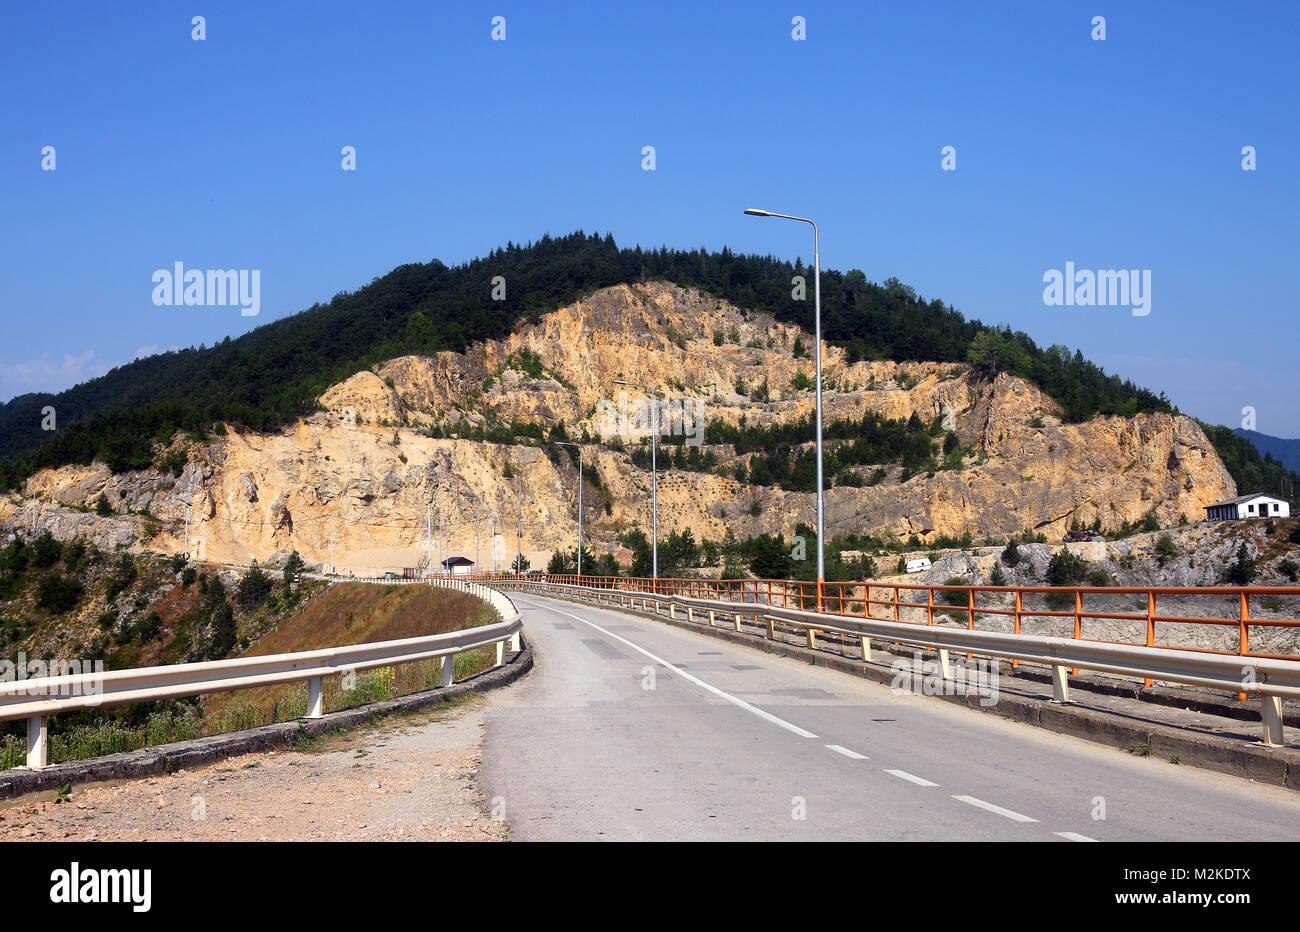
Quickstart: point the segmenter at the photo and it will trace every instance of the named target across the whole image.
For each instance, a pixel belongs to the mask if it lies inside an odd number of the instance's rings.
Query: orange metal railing
[[[1243,657],[1300,660],[1299,653],[1260,653],[1251,650],[1251,629],[1279,628],[1300,629],[1300,618],[1263,618],[1251,615],[1251,606],[1270,598],[1300,598],[1300,587],[1016,587],[924,585],[867,581],[822,583],[823,611],[834,615],[883,618],[926,625],[958,622],[975,631],[979,622],[991,618],[1009,619],[1012,632],[1020,634],[1026,621],[1055,623],[1071,630],[1074,639],[1239,655]],[[549,582],[634,593],[672,595],[818,611],[817,581],[751,579],[660,578],[555,575],[542,574],[526,578]],[[1160,627],[1172,624],[1236,629],[1235,651],[1160,642]],[[1096,622],[1130,623],[1142,638],[1126,640],[1084,636],[1086,626]],[[1194,599],[1228,600],[1236,610],[1221,616],[1173,613],[1178,604],[1187,605]],[[1134,611],[1119,611],[1113,602],[1132,599]],[[475,575],[473,580],[493,579],[492,575]],[[1299,600],[1290,609],[1300,617]],[[509,574],[496,574],[499,579],[516,579]],[[1160,613],[1158,605],[1169,606],[1167,613]]]

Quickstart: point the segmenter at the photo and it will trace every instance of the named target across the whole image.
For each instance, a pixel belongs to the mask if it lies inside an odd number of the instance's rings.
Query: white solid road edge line
[[[1056,835],[1071,841],[1080,842],[1096,842],[1098,840],[1078,833],[1070,832],[1055,832]]]
[[[967,795],[954,795],[953,798],[971,805],[1000,815],[1015,821],[1030,823],[1038,820]]]
[[[570,617],[635,650],[676,674],[725,700],[791,732],[805,738],[816,738],[817,735],[754,706],[702,680],[664,660],[651,652],[588,620],[563,610],[546,606],[548,610]]]
[[[937,787],[937,784],[902,770],[894,769],[886,769],[884,772],[905,780],[909,781],[917,785],[925,787]]]
[[[827,744],[825,747],[846,757],[857,760],[866,760],[870,758],[837,744]]]

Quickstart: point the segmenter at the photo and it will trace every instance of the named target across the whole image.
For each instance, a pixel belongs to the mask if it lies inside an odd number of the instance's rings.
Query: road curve
[[[885,686],[616,611],[514,592],[535,657],[535,670],[518,683],[493,695],[486,717],[481,788],[511,823],[511,838],[523,840],[637,840],[1228,841],[1293,840],[1300,836],[1300,798],[1293,792],[1132,755],[929,698],[895,693]]]

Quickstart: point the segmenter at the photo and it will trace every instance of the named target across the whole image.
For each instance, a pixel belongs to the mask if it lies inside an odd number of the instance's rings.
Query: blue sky
[[[1068,343],[1110,370],[1166,393],[1187,413],[1236,427],[1249,404],[1263,433],[1300,437],[1294,357],[1297,224],[1297,5],[1097,2],[951,3],[474,3],[196,3],[5,4],[0,20],[0,290],[6,338],[0,346],[0,400],[30,390],[57,390],[149,351],[216,341],[364,284],[400,263],[438,258],[454,264],[506,243],[577,230],[612,232],[620,244],[703,246],[810,258],[806,226],[743,217],[747,205],[815,217],[822,227],[823,265],[900,279],[978,319],[1025,330],[1041,344]],[[261,315],[246,319],[237,308],[155,307],[151,274],[179,260],[192,268],[261,269]],[[1135,318],[1126,307],[1046,307],[1042,274],[1069,262],[1086,269],[1151,269],[1151,314]],[[342,171],[340,149],[356,147],[357,171]],[[956,147],[957,170],[941,171],[942,147]],[[41,171],[42,147],[55,146],[57,170]],[[1241,149],[1255,146],[1258,170],[1243,172]],[[506,17],[506,41],[490,40],[494,15]],[[642,146],[656,147],[656,171],[642,171]],[[192,40],[192,15],[206,17],[206,40]],[[1106,40],[1091,39],[1093,16],[1106,16]],[[807,40],[791,39],[793,16],[806,18]]]

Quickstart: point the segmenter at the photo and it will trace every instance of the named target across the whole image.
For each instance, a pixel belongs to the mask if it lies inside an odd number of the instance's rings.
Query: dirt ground
[[[491,818],[489,801],[483,799],[477,785],[485,699],[471,693],[461,700],[321,737],[310,748],[245,755],[198,769],[143,780],[72,787],[71,796],[57,804],[51,792],[0,803],[0,841],[27,840],[134,841],[162,840],[237,841],[315,840],[334,841],[499,841],[509,834],[506,822]]]

